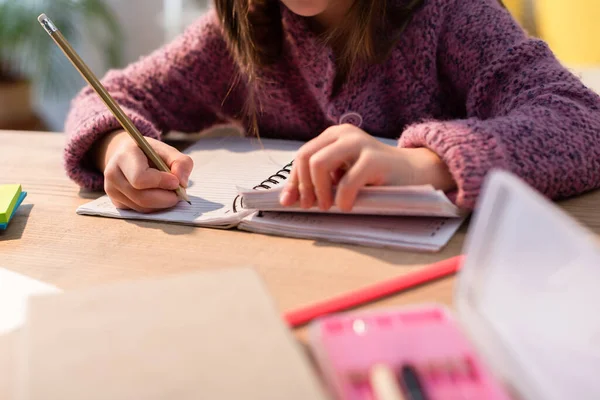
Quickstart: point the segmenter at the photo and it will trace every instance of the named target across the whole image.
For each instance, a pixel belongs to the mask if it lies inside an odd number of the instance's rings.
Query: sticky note
[[[22,190],[20,184],[8,184],[4,185],[0,185],[0,224],[7,224],[9,221],[17,205]]]
[[[22,191],[13,210],[12,214],[8,217],[8,222],[6,223],[0,223],[0,230],[5,230],[8,226],[8,224],[12,218],[26,196],[27,192]]]

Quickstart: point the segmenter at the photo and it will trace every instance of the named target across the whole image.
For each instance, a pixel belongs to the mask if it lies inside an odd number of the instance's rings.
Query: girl
[[[509,170],[552,199],[571,196],[600,186],[600,98],[560,65],[544,42],[528,37],[497,0],[280,0],[216,0],[216,7],[172,43],[123,70],[109,72],[103,83],[171,168],[172,175],[148,168],[148,161],[91,89],[85,89],[74,101],[67,123],[66,167],[70,177],[86,189],[104,189],[117,207],[149,212],[173,206],[178,201],[171,189],[186,183],[193,166],[190,158],[159,141],[162,133],[171,130],[194,132],[218,123],[240,121],[248,133],[308,141],[299,152],[281,201],[286,206],[299,200],[304,208],[317,204],[325,210],[335,204],[345,211],[351,209],[358,189],[366,185],[397,185],[430,184],[449,193],[460,208],[473,209],[486,174],[495,167]],[[382,144],[372,136],[399,138],[397,147]],[[334,199],[330,188],[339,185]]]

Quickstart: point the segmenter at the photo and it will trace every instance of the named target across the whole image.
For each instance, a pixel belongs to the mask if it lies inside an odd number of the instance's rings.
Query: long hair
[[[242,75],[234,84],[241,78],[246,80],[248,88],[245,113],[249,119],[253,133],[258,134],[257,117],[257,100],[255,93],[260,84],[258,71],[275,63],[282,56],[283,42],[283,30],[279,0],[215,0],[216,11],[222,27],[227,44]],[[337,73],[335,86],[339,87],[348,77],[359,63],[371,64],[379,62],[386,57],[417,8],[421,6],[424,0],[408,0],[399,6],[389,7],[386,0],[354,0],[342,25],[323,33],[324,42],[336,48],[336,63]]]

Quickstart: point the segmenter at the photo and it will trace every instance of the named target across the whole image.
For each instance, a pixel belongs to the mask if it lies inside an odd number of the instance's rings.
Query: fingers
[[[288,184],[282,193],[280,203],[285,206],[289,206],[300,200],[300,206],[304,208],[311,208],[316,200],[320,209],[327,210],[333,205],[333,195],[332,186],[342,179],[344,173],[358,158],[361,153],[366,149],[374,146],[375,139],[356,127],[343,125],[330,128],[323,132],[320,136],[305,144],[298,152]]]
[[[342,177],[343,177],[347,170],[349,166],[345,164],[343,167],[339,168],[333,173],[332,174],[332,185],[338,185]]]
[[[298,182],[297,171],[294,167],[288,179],[288,182],[282,191],[280,198],[280,203],[284,206],[290,206],[296,203],[300,199],[300,194],[298,188]]]
[[[121,193],[117,191],[113,192],[115,193],[108,194],[113,204],[117,209],[130,210],[134,210],[135,204],[133,203],[126,197]],[[152,211],[150,210],[140,211],[139,207],[136,211],[141,212],[148,213]],[[109,193],[110,189],[106,192]]]
[[[354,141],[341,139],[325,147],[314,154],[309,161],[310,176],[314,186],[314,190],[319,206],[323,210],[327,210],[333,205],[333,195],[332,186],[335,175],[343,166],[352,164],[362,149]]]
[[[124,210],[132,209],[124,203],[117,201],[117,199],[110,198],[114,206],[118,209],[126,209]]]
[[[158,188],[169,190],[175,190],[179,185],[179,180],[174,174],[163,172],[149,166],[148,160],[142,150],[134,148],[130,150],[116,155],[118,167],[122,172],[126,179],[133,188],[140,190]]]
[[[282,205],[290,205],[295,203],[299,198],[301,207],[306,208],[312,207],[316,200],[321,199],[319,203],[322,208],[327,204],[328,199],[331,204],[331,200],[325,193],[320,197],[317,195],[322,191],[327,191],[327,185],[331,186],[331,179],[319,174],[319,192],[316,191],[311,173],[311,162],[313,155],[322,149],[336,142],[340,136],[340,127],[333,127],[326,130],[319,136],[305,144],[299,151],[294,161],[294,165],[288,183],[282,194],[280,201]]]
[[[280,201],[282,205],[289,206],[300,200],[300,205],[304,208],[312,207],[316,199],[321,210],[327,210],[335,203],[341,211],[350,212],[360,189],[367,185],[382,185],[405,180],[411,173],[407,169],[407,155],[398,151],[395,147],[385,145],[358,128],[341,125],[326,130],[323,134],[304,145],[298,152],[288,184],[282,193]],[[334,202],[332,188],[333,184],[338,186]]]
[[[157,154],[163,159],[171,171],[171,173],[177,177],[178,181],[184,188],[188,186],[189,177],[193,169],[193,160],[189,156],[182,153],[173,147],[159,141],[153,140],[151,143],[152,147],[156,150]]]
[[[345,174],[340,181],[337,187],[335,202],[339,209],[345,212],[351,211],[357,196],[359,189],[369,184],[377,183],[378,177],[376,171],[378,167],[372,156],[365,155],[360,157],[357,161]]]
[[[176,176],[182,187],[187,188],[189,183],[189,177],[193,169],[193,160],[188,156],[180,153],[180,157],[172,163],[170,168],[172,174]]]
[[[168,190],[175,190],[180,184],[184,187],[188,187],[188,180],[193,168],[193,160],[188,156],[183,154],[176,149],[162,142],[148,138],[149,143],[170,169],[171,173],[159,171],[158,169],[150,167],[148,160],[142,150],[133,145],[127,147],[115,156],[120,167],[127,179],[135,189],[139,190],[157,188]]]
[[[153,212],[175,206],[179,201],[177,195],[171,190],[167,190],[155,188],[149,189],[138,189],[133,186],[118,166],[109,164],[105,173],[105,190],[117,208],[128,208],[139,212],[146,213]]]
[[[306,145],[301,148],[294,162],[294,168],[297,172],[297,183],[293,180],[290,182],[297,187],[299,192],[301,207],[306,208],[312,207],[316,199],[316,193],[311,173],[311,161],[313,156],[316,152],[329,145],[337,140],[337,136],[324,133],[324,134],[307,143]],[[321,181],[321,189],[325,183]]]
[[[180,201],[174,191],[180,186],[187,187],[189,176],[193,168],[193,162],[190,157],[181,153],[176,149],[162,142],[151,138],[147,138],[148,142],[169,167],[172,172],[164,172],[150,166],[147,157],[137,145],[131,141],[123,141],[111,156],[104,170],[105,180],[105,190],[117,208],[134,210],[146,213],[172,207]]]

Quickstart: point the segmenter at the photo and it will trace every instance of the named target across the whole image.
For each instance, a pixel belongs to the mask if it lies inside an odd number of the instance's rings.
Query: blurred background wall
[[[141,56],[146,55],[172,39],[208,7],[208,0],[189,1],[179,0],[104,0],[114,12],[124,33],[123,50],[123,66],[135,61]],[[47,122],[49,130],[62,131],[64,121],[70,102],[66,98],[58,102],[47,101],[48,99],[40,98],[36,105],[43,119]],[[90,42],[88,38],[83,37],[78,47],[81,55],[98,76],[102,76],[106,71],[97,51],[87,45]],[[81,80],[81,85],[85,84]]]

